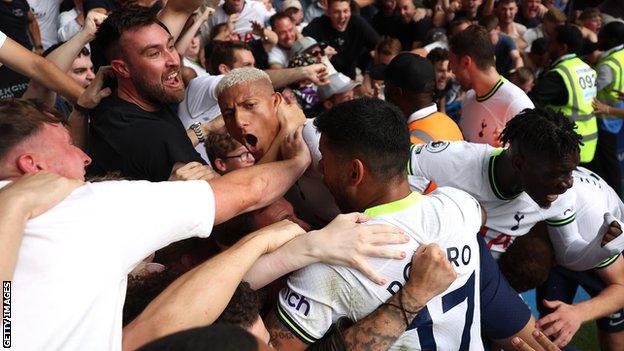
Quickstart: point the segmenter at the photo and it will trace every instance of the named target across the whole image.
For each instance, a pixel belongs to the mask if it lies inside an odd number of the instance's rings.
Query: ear
[[[116,73],[121,77],[127,79],[129,79],[131,75],[128,68],[127,64],[122,60],[118,59],[115,59],[111,61],[110,65],[115,72]]]
[[[219,64],[217,68],[221,75],[222,74],[226,74],[230,72],[230,68],[227,65],[223,64]]]
[[[473,61],[473,59],[468,55],[464,55],[460,60],[460,65],[467,69],[468,68],[472,65]]]
[[[25,173],[34,173],[44,169],[44,168],[39,165],[38,164],[36,156],[32,154],[25,154],[18,157],[16,161],[16,165],[20,172]]]
[[[284,99],[281,93],[277,92],[274,92],[272,97],[273,101],[273,107],[277,110],[280,105],[281,104],[282,104]]]
[[[227,167],[224,162],[221,158],[216,158],[214,162],[214,166],[217,167],[215,168],[221,172],[225,172],[227,169]]]
[[[365,165],[361,160],[357,159],[353,159],[351,162],[350,168],[348,176],[350,186],[356,186],[360,184],[363,180],[365,171]]]
[[[323,101],[322,103],[324,108],[328,110],[329,109],[333,106],[333,105],[332,101],[328,99],[328,100]]]

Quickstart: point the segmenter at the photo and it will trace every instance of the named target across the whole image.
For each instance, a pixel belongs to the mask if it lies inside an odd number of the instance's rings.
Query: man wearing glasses
[[[207,154],[211,164],[213,165],[213,169],[221,175],[242,168],[252,166],[255,162],[255,158],[244,146],[234,139],[228,134],[211,134],[207,139],[205,145]]]

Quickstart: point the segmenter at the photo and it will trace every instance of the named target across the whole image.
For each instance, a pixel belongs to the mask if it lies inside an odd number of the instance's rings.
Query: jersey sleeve
[[[276,312],[279,321],[298,338],[307,344],[311,344],[320,339],[330,328],[333,323],[341,317],[349,314],[349,305],[348,298],[350,287],[340,274],[335,271],[332,267],[324,264],[316,263],[294,273],[289,277],[286,288],[282,289],[279,294]]]
[[[307,145],[309,149],[311,154],[312,162],[310,167],[316,171],[318,171],[318,163],[322,157],[319,149],[320,137],[321,134],[319,133],[313,123],[313,120],[309,120],[305,125],[303,129],[302,134],[303,138]]]
[[[109,232],[111,247],[117,252],[111,252],[112,257],[118,257],[127,275],[136,264],[157,250],[173,242],[195,236],[206,237],[210,235],[214,223],[215,211],[214,194],[209,184],[204,181],[153,182],[141,181],[112,181],[114,182],[87,183],[95,195],[99,205],[106,218],[100,223],[105,226],[111,223]],[[121,225],[124,229],[120,230]]]
[[[192,118],[201,114],[207,111],[217,103],[216,88],[223,77],[223,75],[215,76],[205,75],[196,78],[191,81],[187,89],[186,97],[183,103],[185,103],[189,113]]]
[[[624,237],[622,235],[603,247],[601,244],[602,238],[607,229],[607,225],[603,224],[596,236],[589,240],[585,240],[580,233],[574,203],[577,200],[571,188],[565,194],[569,199],[568,204],[560,214],[552,218],[545,220],[548,225],[549,236],[554,248],[557,263],[568,269],[578,271],[582,271],[609,264],[609,260],[621,252],[624,247]],[[590,212],[583,215],[603,218],[604,213],[592,213]]]
[[[470,156],[478,153],[474,144],[462,141],[453,142],[445,141],[436,141],[425,144],[412,145],[410,149],[410,157],[407,167],[407,172],[409,176],[416,176],[435,181],[440,186],[452,186],[465,183],[466,177],[466,172],[479,167],[476,162],[471,162],[476,159]],[[480,157],[477,158],[480,162]]]

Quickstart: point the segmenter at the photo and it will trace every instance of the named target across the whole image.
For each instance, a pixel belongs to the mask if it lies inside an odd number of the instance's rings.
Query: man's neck
[[[494,178],[498,188],[502,195],[510,197],[523,191],[524,191],[522,185],[517,182],[518,178],[513,168],[509,154],[507,151],[503,151],[497,158],[494,167]]]
[[[159,110],[161,106],[153,104],[147,101],[141,97],[134,86],[129,86],[125,84],[120,83],[117,90],[117,96],[121,99],[138,106],[141,109],[149,112],[153,112]]]
[[[505,34],[509,34],[513,33],[514,29],[514,22],[509,22],[511,23],[502,23],[499,25],[500,29],[501,32]]]
[[[400,200],[408,196],[411,192],[407,178],[403,178],[398,181],[385,183],[369,195],[368,198],[363,200],[361,206],[362,211],[366,209]]]
[[[476,72],[472,78],[473,86],[477,97],[486,95],[491,91],[499,80],[500,76],[496,70],[497,69],[493,66],[484,71],[478,70],[474,71]]]

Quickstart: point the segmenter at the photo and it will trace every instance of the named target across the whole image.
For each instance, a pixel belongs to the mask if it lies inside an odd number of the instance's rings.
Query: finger
[[[563,323],[558,320],[559,321],[556,321],[549,327],[543,331],[544,334],[548,336],[552,336],[561,331],[563,327]]]
[[[525,341],[518,337],[514,337],[512,340],[512,344],[515,350],[520,351],[535,351],[532,347],[528,345]]]
[[[373,270],[369,264],[364,261],[358,261],[360,260],[356,261],[356,266],[355,268],[362,273],[372,281],[379,285],[383,285],[386,284],[387,280],[383,277],[378,274]]]
[[[551,313],[546,316],[540,319],[536,322],[536,326],[539,328],[543,328],[546,325],[555,321],[559,319],[560,317],[558,313]]]
[[[100,91],[99,90],[98,94],[97,94],[100,99],[107,97],[112,93],[112,90],[109,88],[105,88]]]
[[[381,233],[374,233],[370,235],[369,243],[372,245],[376,245],[378,246],[382,245],[399,244],[403,244],[409,242],[410,236],[405,234],[399,233],[393,233],[383,232]]]
[[[558,300],[552,301],[551,301],[544,299],[543,301],[543,305],[551,309],[557,309],[561,304],[562,306],[562,302]]]
[[[534,338],[538,343],[539,344],[548,351],[560,351],[558,347],[550,341],[546,335],[540,331],[539,330],[535,330],[532,334]]]
[[[375,234],[388,233],[403,234],[404,232],[399,228],[391,225],[385,224],[374,224],[366,226],[367,231],[370,233]]]
[[[407,255],[405,251],[401,250],[391,249],[386,247],[372,246],[367,247],[369,248],[364,248],[363,253],[365,256],[370,257],[378,258],[395,259],[399,260],[404,259]]]
[[[367,221],[371,218],[361,213],[355,212],[351,212],[353,213],[343,214],[339,215],[338,217],[349,222],[356,223],[362,223]],[[373,227],[375,226],[371,226],[369,227]]]

